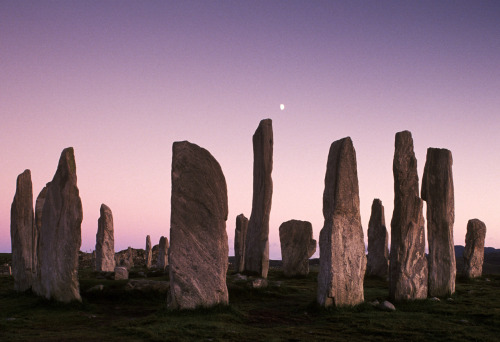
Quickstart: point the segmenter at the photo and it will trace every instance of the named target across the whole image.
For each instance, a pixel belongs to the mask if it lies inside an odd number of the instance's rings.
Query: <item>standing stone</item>
[[[266,279],[269,267],[269,224],[272,199],[273,184],[271,176],[273,164],[273,140],[272,119],[266,119],[261,121],[253,137],[254,164],[253,169],[253,191],[252,210],[248,226],[245,247],[245,257],[244,268],[246,272],[256,274]]]
[[[206,150],[194,144],[184,141],[173,143],[172,171],[171,218],[169,260],[170,289],[168,299],[168,307],[172,309],[193,309],[197,307],[207,307],[219,304],[228,304],[228,292],[226,282],[226,276],[228,264],[228,240],[226,230],[226,222],[228,214],[228,202],[226,181],[220,166],[213,156]]]
[[[294,276],[305,276],[309,274],[309,258],[316,252],[316,240],[313,239],[313,232],[311,223],[306,221],[291,220],[281,224],[279,228],[283,271],[285,276],[289,277]]]
[[[482,276],[482,270],[484,259],[484,247],[486,231],[486,227],[484,223],[478,219],[472,219],[468,221],[467,228],[465,249],[463,254],[464,262],[464,275],[469,278],[474,278]]]
[[[125,267],[115,267],[114,272],[114,280],[124,280],[128,279],[129,275],[128,269]]]
[[[163,236],[160,239],[159,244],[157,262],[157,268],[163,271],[165,270],[168,265],[168,255],[169,243],[167,238]]]
[[[452,171],[452,167],[453,161],[451,152],[446,149],[428,148],[427,153],[426,162],[423,175],[421,197],[427,204],[427,220],[428,242],[429,251],[428,258],[428,296],[435,297],[449,296],[455,292],[456,266],[453,232],[454,218],[454,191]]]
[[[147,269],[151,268],[152,264],[152,247],[150,235],[147,235],[146,239],[145,258],[145,265]]]
[[[245,251],[245,242],[247,233],[248,223],[248,219],[243,215],[245,214],[241,214],[236,217],[236,223],[234,244],[235,262],[235,272],[239,273],[244,271]]]
[[[33,198],[31,175],[30,170],[26,170],[17,177],[16,191],[11,208],[11,230],[12,274],[14,278],[14,289],[17,291],[25,291],[32,287],[34,279],[33,278],[36,272],[36,266],[34,262],[34,257],[36,254],[36,245],[34,223]]]
[[[58,301],[67,302],[74,300],[81,301],[78,278],[78,254],[81,244],[81,224],[83,216],[82,205],[77,185],[76,166],[73,147],[63,149],[59,162],[58,167],[53,179],[48,186],[42,217],[42,223],[39,242],[39,256],[40,270],[39,283],[35,289],[36,293],[48,299],[52,298]]]
[[[374,199],[371,208],[371,214],[368,229],[368,244],[367,267],[367,275],[376,276],[384,279],[388,278],[389,266],[388,233],[385,222],[384,207],[380,199]]]
[[[95,259],[95,270],[99,272],[113,272],[115,268],[114,236],[113,214],[110,208],[103,203],[100,208],[100,216],[98,220],[98,230],[96,236]]]
[[[364,245],[359,206],[359,188],[358,184],[356,154],[351,139],[348,137],[332,143],[329,151],[325,181],[325,187],[323,197],[323,214],[325,219],[323,228],[320,233],[320,270],[318,276],[318,288],[317,299],[319,304],[324,307],[334,306],[356,305],[364,301],[363,283],[366,267],[365,245]]]
[[[393,166],[395,198],[393,215],[391,223],[391,240],[389,286],[389,295],[392,300],[404,300],[423,299],[427,297],[427,283],[428,275],[427,262],[425,254],[425,233],[424,229],[425,221],[423,215],[423,202],[419,196],[417,164],[413,148],[413,140],[410,131],[405,131],[396,133],[395,142],[395,152]]]
[[[35,272],[33,278],[34,279],[33,283],[33,287],[36,288],[40,284],[39,277],[40,272],[39,253],[40,253],[39,246],[40,242],[39,240],[42,223],[42,219],[43,207],[44,205],[48,187],[50,183],[47,183],[45,187],[41,191],[38,196],[36,200],[35,207],[35,213],[34,236],[35,234],[34,241],[35,241],[34,246],[35,250],[33,256],[35,266],[33,268]],[[37,292],[35,288],[35,292]]]

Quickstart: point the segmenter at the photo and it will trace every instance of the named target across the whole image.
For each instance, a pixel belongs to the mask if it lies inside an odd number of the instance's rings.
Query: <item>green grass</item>
[[[30,293],[17,293],[13,291],[13,281],[11,277],[0,277],[0,341],[58,341],[63,340],[86,341],[270,341],[401,341],[497,341],[500,334],[500,275],[493,275],[470,281],[459,278],[452,301],[442,299],[439,303],[428,300],[396,303],[396,312],[382,312],[365,303],[354,307],[324,310],[315,304],[317,268],[313,268],[308,277],[288,279],[276,268],[269,271],[269,288],[251,289],[241,282],[233,282],[231,274],[227,275],[230,305],[199,309],[192,311],[169,311],[166,306],[166,294],[153,291],[145,293],[125,290],[127,281],[98,280],[90,270],[80,270],[80,281],[83,303],[62,304],[39,298]],[[372,277],[365,279],[365,301],[388,299],[387,282]],[[104,284],[105,290],[99,293],[86,293],[88,289],[97,284]],[[148,279],[167,280],[167,276]]]

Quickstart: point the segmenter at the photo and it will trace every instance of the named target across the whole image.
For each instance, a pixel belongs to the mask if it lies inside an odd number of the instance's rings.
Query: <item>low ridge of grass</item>
[[[395,303],[397,310],[393,312],[379,311],[368,303],[376,299],[380,301],[388,299],[387,283],[381,279],[369,277],[365,278],[365,303],[352,307],[325,310],[316,305],[317,268],[312,267],[311,273],[305,278],[286,278],[281,271],[272,268],[268,275],[269,287],[251,290],[246,282],[236,280],[232,273],[228,272],[229,305],[183,311],[170,311],[166,305],[166,293],[159,291],[131,291],[127,289],[127,281],[116,281],[96,278],[94,273],[89,270],[81,270],[79,274],[82,299],[82,303],[62,304],[40,298],[29,292],[17,294],[13,289],[13,277],[0,277],[0,341],[24,341],[28,340],[49,341],[69,340],[80,341],[96,340],[121,341],[328,341],[336,340],[369,341],[497,341],[500,333],[500,275],[487,276],[474,280],[458,279],[452,300],[443,297],[438,303],[429,299],[410,302]],[[94,285],[105,285],[102,292],[88,292]],[[146,278],[152,280],[167,280],[167,276]]]

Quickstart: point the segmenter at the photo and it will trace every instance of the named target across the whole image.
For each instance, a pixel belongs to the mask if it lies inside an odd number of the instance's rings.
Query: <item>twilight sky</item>
[[[34,199],[54,174],[61,151],[71,145],[75,150],[79,190],[83,202],[82,251],[94,250],[100,203],[105,203],[114,211],[115,249],[144,248],[147,233],[156,245],[162,235],[169,237],[172,142],[186,139],[209,150],[220,163],[228,184],[229,214],[227,224],[230,252],[233,256],[235,219],[238,214],[251,215],[253,151],[251,138],[261,119],[272,118],[274,134],[274,188],[270,227],[270,258],[280,258],[279,225],[290,218],[311,221],[316,240],[323,225],[322,198],[328,152],[331,142],[350,135],[357,153],[362,219],[365,237],[373,198],[380,198],[385,206],[385,220],[389,230],[394,201],[392,167],[395,133],[406,129],[412,132],[421,181],[427,147],[449,148],[452,152],[455,190],[455,244],[464,244],[467,220],[481,218],[487,225],[486,246],[500,247],[500,27],[500,1],[484,1],[72,1],[0,1],[0,252],[10,252],[10,210],[18,174],[29,168],[32,173]]]

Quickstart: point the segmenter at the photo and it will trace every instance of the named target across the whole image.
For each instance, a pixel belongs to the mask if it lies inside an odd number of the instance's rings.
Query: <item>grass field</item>
[[[376,299],[383,300],[388,296],[387,282],[373,278],[365,279],[365,303],[351,308],[325,310],[315,306],[317,267],[314,267],[307,278],[287,279],[278,269],[272,268],[269,273],[270,286],[263,289],[251,289],[243,282],[233,281],[234,277],[228,274],[228,285],[231,305],[185,312],[170,312],[166,306],[166,293],[161,291],[129,291],[125,288],[128,281],[98,280],[89,269],[80,270],[80,282],[83,303],[61,304],[39,298],[30,293],[17,293],[13,291],[13,277],[0,277],[0,341],[139,341],[143,340],[158,341],[361,341],[498,341],[500,334],[500,275],[490,275],[474,281],[458,280],[453,300],[442,299],[438,302],[427,300],[395,304],[396,312],[381,312],[367,303]],[[87,293],[87,289],[99,284],[105,285],[103,292]],[[147,279],[167,280],[165,276]]]

